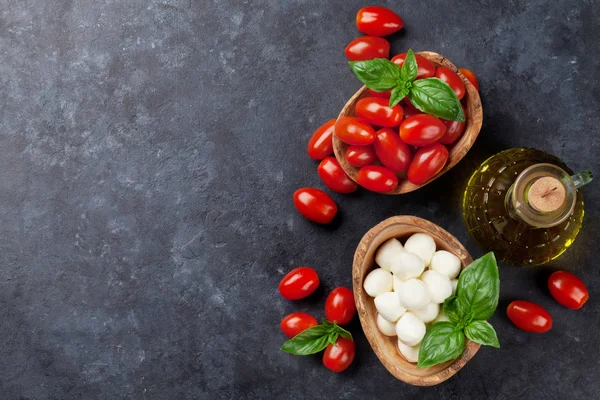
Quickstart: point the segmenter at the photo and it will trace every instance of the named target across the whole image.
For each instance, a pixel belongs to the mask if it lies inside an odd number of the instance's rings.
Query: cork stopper
[[[534,209],[540,212],[551,212],[560,208],[563,204],[565,202],[566,192],[565,188],[561,181],[553,177],[547,176],[536,180],[531,186],[528,193],[528,202]]]

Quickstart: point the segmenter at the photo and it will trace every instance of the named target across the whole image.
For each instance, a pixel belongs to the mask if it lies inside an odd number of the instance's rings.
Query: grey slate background
[[[304,220],[295,210],[290,197],[299,186],[323,187],[304,148],[310,135],[323,121],[334,117],[359,85],[348,70],[342,48],[358,34],[353,24],[356,11],[367,2],[351,0],[328,1],[64,0],[1,0],[0,13],[0,399],[299,399],[303,398],[530,399],[597,398],[599,390],[600,304],[598,181],[585,189],[586,213],[583,229],[570,251],[547,267],[526,269],[501,265],[501,306],[492,320],[502,343],[501,350],[485,348],[454,378],[434,388],[415,388],[393,379],[376,359],[355,320],[350,327],[357,340],[357,359],[348,371],[335,375],[322,367],[319,357],[294,357],[277,351],[284,339],[277,324],[284,315],[300,309],[322,317],[325,296],[334,286],[351,284],[350,271],[354,248],[367,229],[391,215],[412,214],[432,220],[456,235],[476,257],[483,254],[465,231],[459,207],[461,192],[471,171],[487,156],[509,147],[530,146],[555,153],[574,169],[590,168],[599,173],[600,3],[588,0],[384,1],[404,18],[406,30],[391,37],[393,54],[411,48],[436,51],[479,74],[486,119],[479,139],[469,155],[452,171],[420,191],[400,197],[385,197],[363,191],[349,196],[335,195],[341,215],[331,226],[321,227]],[[572,270],[588,283],[591,300],[577,313],[557,305],[544,287],[549,271],[560,268]],[[503,314],[507,303],[518,298],[539,302],[554,315],[554,329],[543,336],[516,330]],[[290,268],[305,264],[317,268],[324,283],[316,296],[293,304],[278,297],[277,283]]]

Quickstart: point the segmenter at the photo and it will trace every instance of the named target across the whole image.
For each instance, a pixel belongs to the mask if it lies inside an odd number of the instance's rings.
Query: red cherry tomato
[[[318,174],[327,187],[333,191],[344,194],[353,192],[357,190],[358,186],[345,172],[340,165],[336,158],[332,157],[327,157],[318,165]]]
[[[332,135],[333,137],[334,127],[336,120],[333,119],[326,122],[315,131],[308,142],[308,156],[314,159],[320,160],[332,154],[333,150]]]
[[[322,224],[326,224],[332,221],[337,212],[337,205],[331,197],[321,190],[314,188],[300,188],[294,194],[294,204],[298,211],[306,218],[314,222]]]
[[[388,128],[384,128],[376,132],[376,138],[373,145],[377,156],[381,163],[390,170],[395,173],[406,171],[410,165],[411,155],[411,149],[407,144],[403,142],[398,134],[395,130]]]
[[[352,61],[358,61],[371,60],[377,58],[389,58],[390,45],[387,40],[379,37],[371,36],[362,36],[351,41],[345,48],[345,53],[348,59]]]
[[[581,308],[589,298],[589,293],[587,288],[583,282],[577,276],[565,271],[557,271],[550,275],[548,282],[548,286],[551,294],[558,303],[568,308],[576,310]]]
[[[367,35],[376,36],[387,36],[403,28],[403,21],[398,15],[389,9],[381,6],[369,6],[360,9],[357,14],[356,19],[356,24],[359,31]]]
[[[544,308],[534,303],[527,301],[518,300],[510,303],[507,309],[507,316],[518,328],[527,332],[542,333],[549,331],[552,327],[552,317]]]
[[[357,167],[361,167],[375,163],[377,158],[374,150],[372,146],[368,145],[369,146],[349,146],[346,151],[346,158],[349,163],[353,166]]]
[[[392,191],[398,184],[398,178],[392,171],[384,167],[373,165],[363,167],[359,170],[357,179],[359,184],[369,190],[380,193],[384,193]]]
[[[302,312],[295,312],[286,316],[280,323],[280,327],[284,334],[289,337],[292,338],[298,334],[311,327],[318,325],[317,321],[314,317],[309,314]]]
[[[350,366],[355,356],[355,345],[353,341],[339,336],[335,345],[329,344],[326,349],[323,356],[323,365],[334,372],[341,372]]]
[[[446,126],[442,120],[431,115],[425,114],[418,114],[404,120],[400,126],[400,137],[404,143],[416,146],[424,146],[438,141],[446,132]]]
[[[356,308],[354,300],[353,292],[349,289],[345,287],[338,287],[333,290],[326,299],[325,308],[325,314],[327,319],[331,322],[336,322],[340,325],[344,325],[349,323],[352,320],[356,313]]]
[[[381,98],[369,97],[360,99],[356,104],[355,111],[357,116],[364,121],[370,124],[382,127],[391,127],[398,126],[402,119],[402,109],[400,105],[389,108],[389,100]]]
[[[415,58],[418,66],[418,71],[416,79],[420,79],[432,77],[435,75],[436,68],[434,64],[429,60],[421,55],[415,54]],[[404,64],[406,56],[406,52],[395,56],[390,60],[400,66]]]
[[[414,107],[407,97],[402,101],[404,102],[403,109],[403,115],[404,119],[410,118],[410,117],[414,115],[423,114],[423,112]]]
[[[427,146],[419,148],[413,158],[409,167],[407,177],[410,182],[416,185],[422,185],[434,177],[442,170],[448,159],[448,150],[442,144],[434,143]]]
[[[479,90],[479,85],[476,76],[471,70],[463,68],[460,68],[459,70],[475,88],[478,92]]]
[[[466,125],[466,121],[463,122],[459,121],[445,120],[441,120],[446,126],[446,131],[444,135],[439,140],[440,143],[448,145],[453,144],[456,140],[460,138],[464,132]],[[462,111],[465,111],[464,106]]]
[[[298,300],[306,297],[313,293],[316,290],[320,283],[319,278],[315,270],[309,267],[298,267],[289,272],[281,281],[279,285],[279,291],[282,297],[288,300]]]
[[[383,92],[377,92],[371,89],[368,89],[370,96],[372,97],[389,99],[391,96],[391,91]]]
[[[375,139],[375,131],[369,124],[357,118],[351,117],[340,117],[335,124],[335,134],[345,143],[351,145],[367,145],[372,143]]]
[[[435,76],[446,83],[452,88],[456,95],[459,100],[463,98],[466,92],[463,80],[453,71],[451,69],[444,67],[439,67],[436,71]]]

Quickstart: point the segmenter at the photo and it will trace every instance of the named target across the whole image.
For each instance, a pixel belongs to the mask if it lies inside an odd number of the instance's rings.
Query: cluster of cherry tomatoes
[[[292,270],[282,279],[279,285],[279,291],[282,297],[288,300],[300,300],[312,294],[320,284],[320,280],[316,271],[309,267],[300,267]],[[352,291],[345,287],[337,287],[328,295],[325,305],[325,315],[328,321],[342,325],[348,324],[354,317],[356,313],[356,308]],[[355,345],[353,340],[339,336],[334,344],[329,344],[325,349],[323,356],[323,365],[334,372],[340,372],[346,369],[353,361],[355,354]],[[312,315],[302,312],[295,312],[284,317],[280,324],[280,328],[287,337],[292,338],[312,327],[317,326],[318,322]]]
[[[583,282],[577,277],[571,273],[564,271],[557,271],[550,275],[548,282],[548,287],[553,298],[560,304],[571,309],[576,310],[582,307],[589,298],[588,290]],[[552,327],[552,317],[544,308],[537,304],[532,302],[522,300],[518,300],[510,303],[507,309],[507,317],[520,329],[528,332],[543,333],[549,331]]]

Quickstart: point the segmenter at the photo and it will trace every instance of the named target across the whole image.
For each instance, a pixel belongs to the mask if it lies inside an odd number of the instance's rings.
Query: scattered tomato
[[[369,124],[357,118],[351,117],[340,117],[335,124],[335,134],[345,143],[351,145],[367,145],[372,143],[375,139],[375,131]]]
[[[361,167],[375,163],[376,159],[376,154],[372,146],[369,145],[365,146],[358,146],[354,145],[348,147],[346,151],[346,158],[349,163],[353,166],[357,167]]]
[[[282,296],[283,297],[288,300],[296,300],[304,298],[310,295],[316,290],[320,283],[319,278],[315,270],[309,267],[300,267],[292,270],[282,279],[279,285],[279,291]]]
[[[329,295],[326,300],[325,307],[325,314],[327,319],[331,322],[336,322],[340,325],[344,325],[349,323],[352,320],[356,313],[356,308],[354,300],[353,292],[349,289],[345,287],[336,287]]]
[[[418,54],[415,54],[415,58],[418,66],[418,71],[416,79],[420,79],[432,77],[435,75],[436,67],[431,61],[424,57]],[[395,56],[390,60],[400,66],[404,64],[406,56],[406,52]]]
[[[389,99],[391,96],[391,91],[381,92],[377,92],[371,89],[368,89],[369,92],[371,97],[382,98]]]
[[[534,303],[527,301],[518,300],[510,303],[507,309],[507,316],[518,328],[527,332],[542,333],[549,331],[552,327],[552,317],[544,308]]]
[[[318,174],[326,186],[333,191],[344,194],[353,192],[357,190],[358,186],[345,172],[335,157],[327,157],[318,165]]]
[[[384,167],[375,165],[371,165],[363,167],[359,170],[357,179],[359,184],[367,189],[375,192],[384,193],[392,191],[398,184],[398,178],[392,171]]]
[[[445,67],[439,67],[436,71],[435,76],[446,83],[452,88],[456,95],[459,100],[463,98],[466,92],[463,80],[456,73],[450,69]]]
[[[423,114],[423,112],[414,107],[408,98],[409,97],[405,97],[403,100],[404,105],[403,106],[403,115],[404,119],[406,119],[414,115]]]
[[[406,119],[401,123],[399,131],[401,140],[408,144],[416,146],[424,146],[438,141],[446,133],[446,126],[441,119],[431,115],[425,114],[418,114]]]
[[[323,365],[334,372],[341,372],[350,366],[355,356],[355,344],[352,340],[341,337],[338,337],[335,345],[329,344],[326,349],[323,356]]]
[[[314,222],[322,224],[326,224],[332,221],[337,212],[337,206],[333,199],[326,193],[319,189],[307,187],[299,189],[294,193],[294,204],[298,211],[306,218]]]
[[[402,119],[402,109],[400,105],[396,105],[393,107],[389,107],[389,100],[387,99],[371,97],[361,98],[356,104],[355,111],[358,117],[369,124],[382,127],[391,127],[398,126]]]
[[[308,143],[308,156],[314,159],[320,160],[332,154],[333,152],[333,145],[332,140],[336,119],[331,119],[319,127],[312,135]]]
[[[476,76],[471,70],[463,68],[460,68],[459,70],[475,88],[478,92],[479,90],[479,85]]]
[[[371,36],[362,36],[351,41],[345,48],[345,53],[348,59],[352,61],[358,61],[371,60],[377,58],[389,58],[390,45],[387,40],[379,37]]]
[[[359,10],[356,17],[356,24],[359,31],[367,35],[376,36],[387,36],[403,28],[403,21],[398,15],[386,7],[378,6],[367,6]]]
[[[434,177],[442,170],[448,159],[448,150],[442,144],[434,143],[427,146],[419,148],[413,158],[409,167],[408,174],[408,180],[415,185],[421,185],[432,179]]]
[[[284,334],[289,337],[292,338],[298,334],[311,327],[318,325],[318,321],[314,317],[309,314],[302,312],[295,312],[286,316],[280,323],[280,327]]]
[[[551,274],[548,280],[548,286],[551,294],[558,303],[568,308],[576,310],[581,308],[585,304],[589,297],[589,292],[583,281],[571,273],[564,271],[558,271]]]
[[[446,131],[444,135],[439,140],[440,143],[448,145],[453,144],[456,140],[460,138],[464,132],[466,125],[466,121],[463,122],[459,121],[446,120],[442,120],[446,127]],[[465,111],[464,106],[462,111]]]
[[[390,170],[395,173],[406,171],[409,166],[411,158],[411,149],[407,144],[403,142],[398,134],[395,130],[388,128],[384,128],[376,132],[376,138],[373,145],[377,156],[381,163]]]

